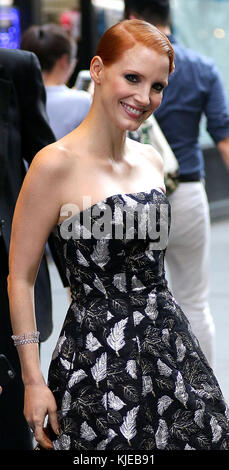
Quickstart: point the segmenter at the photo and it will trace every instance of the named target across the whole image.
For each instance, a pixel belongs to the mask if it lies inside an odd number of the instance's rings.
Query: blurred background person
[[[205,176],[203,154],[199,140],[199,128],[201,117],[204,113],[207,119],[207,129],[221,154],[227,168],[229,169],[229,112],[220,75],[212,59],[202,56],[194,51],[186,48],[177,42],[171,33],[170,0],[125,0],[125,18],[139,18],[153,24],[167,35],[174,48],[175,54],[175,71],[169,78],[168,86],[164,91],[162,102],[155,115],[160,127],[173,151],[179,163],[179,185],[169,197],[173,213],[170,235],[166,255],[167,266],[172,289],[175,297],[185,312],[205,354],[210,364],[214,366],[214,354],[215,328],[209,305],[209,267],[210,225],[209,208],[203,180]]]
[[[45,92],[38,60],[34,54],[17,50],[0,48],[0,151],[0,278],[0,353],[5,355],[12,365],[16,373],[14,380],[2,389],[0,403],[0,449],[5,450],[13,449],[22,450],[32,449],[32,435],[23,414],[24,398],[24,387],[22,382],[20,365],[18,355],[11,338],[12,332],[9,311],[9,306],[7,290],[8,258],[12,219],[15,205],[26,171],[24,164],[24,158],[29,165],[35,154],[45,146],[55,141],[54,135],[49,127],[45,107]],[[35,287],[35,304],[36,318],[41,330],[40,340],[45,341],[50,335],[52,331],[52,308],[51,289],[46,257],[43,256],[40,266]]]
[[[55,135],[56,139],[60,139],[78,126],[87,115],[90,108],[92,99],[90,94],[83,90],[70,89],[67,84],[76,64],[77,45],[75,39],[60,26],[55,24],[46,24],[42,26],[33,25],[23,32],[21,43],[21,49],[33,52],[37,55],[41,66],[43,78],[47,94],[47,112],[51,127]]]

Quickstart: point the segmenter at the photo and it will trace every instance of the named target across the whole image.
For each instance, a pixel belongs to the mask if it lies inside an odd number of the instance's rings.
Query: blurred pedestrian
[[[194,51],[186,48],[177,42],[171,32],[171,17],[169,0],[125,0],[125,18],[141,18],[154,25],[167,35],[174,48],[175,54],[175,71],[169,78],[168,86],[164,91],[162,103],[155,113],[156,118],[179,163],[179,185],[169,198],[172,208],[173,217],[166,257],[173,292],[175,297],[187,316],[205,354],[210,364],[214,365],[214,341],[215,331],[213,319],[209,307],[209,249],[210,223],[208,203],[203,180],[205,176],[203,155],[199,139],[199,125],[202,114],[206,114],[208,131],[215,143],[229,170],[229,113],[221,79],[213,60],[200,55]]]
[[[59,139],[77,127],[86,116],[90,108],[92,100],[90,94],[83,90],[70,89],[66,84],[75,68],[77,47],[75,40],[60,26],[55,24],[46,24],[40,27],[35,25],[28,28],[22,35],[21,49],[30,51],[36,54],[40,62],[44,82],[47,94],[47,111],[51,127],[57,139]]]
[[[8,265],[8,257],[12,219],[16,201],[26,172],[23,158],[30,164],[35,154],[45,146],[55,141],[54,136],[48,124],[45,108],[45,93],[39,63],[35,55],[30,53],[16,50],[0,49],[0,130],[1,134],[0,145],[0,272],[1,279],[0,286],[0,353],[5,354],[16,372],[16,378],[2,390],[0,405],[0,449],[16,449],[27,450],[32,448],[32,440],[31,433],[23,414],[24,388],[21,377],[19,358],[11,339],[12,332],[10,320],[7,287]],[[41,332],[39,340],[43,341],[48,338],[52,330],[51,301],[50,282],[46,259],[43,255],[41,262],[35,286],[35,304],[36,318]]]

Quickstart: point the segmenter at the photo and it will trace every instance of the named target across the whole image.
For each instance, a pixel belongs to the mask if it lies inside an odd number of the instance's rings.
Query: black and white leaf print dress
[[[111,196],[65,221],[54,229],[57,250],[65,268],[71,289],[72,300],[50,364],[48,384],[57,401],[60,435],[52,441],[55,450],[78,450],[97,449],[130,450],[229,449],[229,414],[217,381],[200,348],[187,319],[168,288],[164,270],[165,249],[152,249],[152,240],[146,230],[145,237],[139,237],[139,229],[146,220],[147,209],[155,208],[157,228],[162,225],[161,206],[166,207],[170,218],[170,207],[166,196],[154,188],[153,191]],[[123,218],[123,207],[131,212],[132,224],[127,225],[127,219]],[[106,234],[100,237],[93,235],[106,225]],[[109,216],[102,226],[100,222],[107,210]],[[133,212],[139,203],[144,210]]]

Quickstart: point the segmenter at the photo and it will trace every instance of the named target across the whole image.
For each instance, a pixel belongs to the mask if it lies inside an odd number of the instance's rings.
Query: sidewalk
[[[211,238],[211,259],[210,270],[211,288],[210,297],[211,309],[215,324],[216,332],[216,358],[215,373],[227,403],[229,404],[229,376],[228,372],[229,366],[229,344],[228,340],[229,336],[229,220],[213,223],[212,225]]]
[[[227,403],[229,404],[229,376],[228,372],[229,364],[229,347],[228,343],[229,331],[229,240],[229,220],[212,223],[211,235],[211,262],[210,266],[211,292],[210,298],[211,308],[215,323],[216,333],[216,350],[215,373]],[[49,264],[53,296],[53,321],[54,325],[53,332],[49,339],[41,345],[41,366],[45,379],[47,379],[47,373],[52,353],[54,349],[70,302],[67,289],[63,288],[54,263]]]

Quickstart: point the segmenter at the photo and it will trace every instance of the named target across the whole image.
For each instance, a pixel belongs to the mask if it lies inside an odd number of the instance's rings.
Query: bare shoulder
[[[26,224],[31,227],[31,221],[35,227],[34,215],[36,215],[36,223],[41,227],[40,234],[47,238],[54,225],[56,224],[59,218],[60,209],[62,205],[66,186],[68,187],[68,179],[71,174],[73,165],[73,158],[67,148],[57,141],[53,144],[48,145],[38,152],[33,159],[24,179],[23,183],[17,203],[16,219],[20,213],[20,218],[26,220]]]
[[[128,139],[128,145],[130,149],[132,148],[133,151],[142,157],[145,158],[146,162],[151,164],[153,168],[153,169],[157,171],[163,175],[164,173],[164,164],[162,156],[159,153],[152,145],[148,144],[144,144],[136,141],[132,141],[131,139]]]
[[[157,171],[163,174],[164,174],[164,164],[162,156],[160,154],[152,145],[148,144],[142,144],[144,147],[144,153],[145,157],[154,167]]]
[[[68,182],[73,172],[74,165],[71,153],[67,148],[57,141],[53,144],[48,145],[38,152],[33,159],[24,180],[21,191],[21,199],[32,204],[37,208],[38,203],[43,207],[49,208],[49,221],[56,220],[62,204],[65,197],[66,189],[69,185]]]
[[[70,172],[72,161],[71,155],[69,151],[66,147],[62,145],[58,142],[56,142],[45,147],[37,153],[33,159],[29,169],[30,174],[33,172],[35,172],[41,176],[45,176],[53,178],[58,177],[65,175]]]

